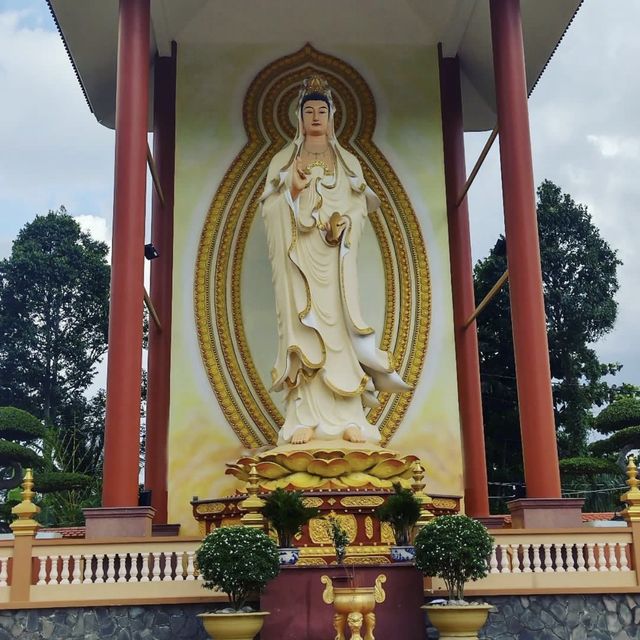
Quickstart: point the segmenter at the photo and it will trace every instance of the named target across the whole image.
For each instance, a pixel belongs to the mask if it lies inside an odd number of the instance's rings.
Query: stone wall
[[[629,640],[640,639],[640,595],[598,595],[501,596],[482,599],[496,606],[480,636],[483,640]],[[0,640],[70,640],[74,639],[91,640],[103,639],[120,640],[202,640],[208,638],[196,616],[215,607],[205,604],[162,606],[136,606],[0,611]],[[434,640],[438,638],[438,632],[430,626],[427,631],[427,639]],[[327,638],[332,636],[332,630],[327,630]],[[317,640],[300,638],[295,640]]]
[[[494,605],[496,609],[490,616],[488,622],[479,637],[492,640],[631,640],[640,639],[640,594],[627,595],[621,594],[610,595],[580,595],[514,596],[488,597],[481,600]],[[435,629],[428,628],[428,639],[438,639],[438,634]]]
[[[209,638],[196,615],[214,608],[210,605],[202,604],[164,606],[130,606],[58,609],[39,609],[8,611],[0,611],[0,640],[69,640],[73,639],[92,640],[104,639],[121,640],[198,640]]]

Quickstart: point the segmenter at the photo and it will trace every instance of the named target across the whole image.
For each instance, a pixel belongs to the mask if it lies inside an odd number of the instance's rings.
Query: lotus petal
[[[256,463],[256,470],[261,477],[271,479],[278,479],[288,475],[290,472],[285,468],[275,462],[266,461]]]
[[[302,472],[307,471],[308,466],[314,459],[313,455],[306,451],[296,451],[286,454],[278,454],[276,458],[276,462],[291,471],[296,472]]]
[[[371,484],[372,477],[368,474],[364,473],[357,471],[359,472],[353,472],[342,477],[341,479],[343,483],[349,487],[362,487]]]
[[[243,468],[236,465],[227,464],[227,468],[225,472],[226,475],[232,475],[241,480],[242,481],[248,481],[248,475],[247,471]]]
[[[359,472],[364,471],[374,466],[379,462],[379,458],[376,454],[360,451],[351,451],[345,454],[345,459],[349,462],[351,469],[355,472]]]
[[[242,457],[236,461],[234,465],[241,466],[246,466],[248,471],[251,465],[252,464],[257,462],[258,460],[256,458],[250,457]]]
[[[407,467],[407,463],[397,459],[393,458],[382,461],[369,471],[370,474],[378,478],[387,479],[397,475],[405,471]]]
[[[287,479],[289,484],[296,488],[303,489],[311,489],[317,487],[323,483],[323,478],[319,477],[319,476],[304,472],[298,472],[290,475]]]
[[[335,459],[327,460],[317,459],[311,462],[308,467],[308,472],[322,477],[331,478],[335,478],[349,472],[350,470],[350,464],[343,458],[333,458]]]

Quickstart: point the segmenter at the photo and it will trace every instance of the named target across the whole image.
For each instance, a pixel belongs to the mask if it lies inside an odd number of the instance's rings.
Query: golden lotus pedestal
[[[321,576],[321,582],[326,585],[323,594],[323,601],[327,604],[333,604],[335,612],[333,622],[336,633],[335,640],[346,640],[345,630],[349,627],[351,640],[375,640],[374,633],[376,618],[374,611],[376,603],[382,603],[385,599],[385,593],[382,586],[386,579],[385,574],[380,574],[375,581],[374,586],[368,587],[335,587],[330,577],[326,575]],[[364,636],[360,633],[364,629]]]
[[[347,551],[346,563],[381,565],[390,563],[390,545],[395,544],[393,533],[388,523],[380,523],[374,512],[383,504],[397,482],[406,487],[416,487],[416,472],[421,479],[424,471],[414,455],[403,456],[383,448],[366,444],[355,444],[339,440],[322,442],[315,441],[304,445],[278,447],[250,456],[246,456],[227,466],[227,473],[248,484],[252,468],[254,488],[258,493],[267,493],[278,487],[303,491],[306,505],[320,509],[320,517],[313,519],[294,540],[294,545],[300,548],[299,566],[327,566],[335,560],[334,550],[327,526],[327,516],[333,516],[348,533],[350,541]],[[247,497],[246,488],[233,496],[219,499],[192,500],[193,513],[203,536],[219,526],[238,524],[246,514],[240,503]],[[430,495],[428,507],[434,515],[451,514],[459,511],[459,496]]]

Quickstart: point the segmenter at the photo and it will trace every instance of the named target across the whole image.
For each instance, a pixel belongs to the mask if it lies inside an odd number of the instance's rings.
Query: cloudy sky
[[[530,110],[536,183],[548,177],[578,201],[587,205],[598,227],[624,263],[620,270],[619,317],[615,330],[596,346],[602,360],[623,362],[624,368],[617,380],[640,384],[640,343],[636,334],[640,309],[640,253],[634,249],[640,234],[640,91],[636,61],[640,59],[640,39],[636,38],[640,17],[640,0],[619,1],[614,12],[610,0],[586,0],[531,98]],[[97,124],[87,106],[44,0],[0,0],[0,146],[0,258],[8,255],[17,231],[36,215],[63,205],[98,239],[110,241],[114,133]],[[469,194],[475,260],[484,257],[503,228],[497,143]],[[472,166],[486,138],[484,134],[467,135],[468,168]]]

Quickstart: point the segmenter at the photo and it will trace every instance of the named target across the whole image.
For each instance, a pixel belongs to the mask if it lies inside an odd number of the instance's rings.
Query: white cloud
[[[79,215],[77,216],[73,216],[80,226],[82,230],[90,234],[93,239],[111,245],[111,234],[107,220],[103,217],[92,215]]]
[[[0,158],[0,230],[9,226],[8,215],[14,219],[11,232],[15,234],[15,219],[21,218],[18,227],[39,213],[65,205],[68,210],[91,209],[97,214],[108,214],[111,207],[111,187],[113,171],[113,132],[98,125],[89,110],[60,37],[56,31],[47,30],[27,20],[24,12],[0,12],[0,81],[2,88],[2,103],[0,107],[0,136],[3,151]]]
[[[618,156],[622,158],[631,159],[638,158],[640,150],[640,139],[632,137],[627,137],[589,134],[586,139],[596,147],[602,156],[606,158],[610,158]]]

